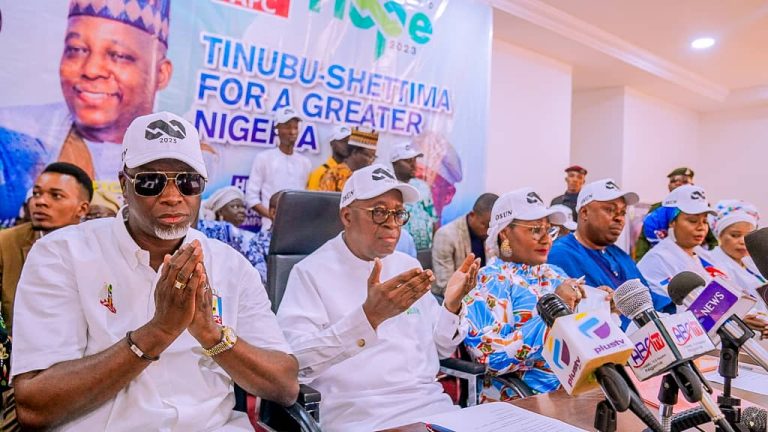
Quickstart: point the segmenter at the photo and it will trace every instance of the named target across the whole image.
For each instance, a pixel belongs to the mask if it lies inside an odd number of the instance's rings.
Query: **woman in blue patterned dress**
[[[559,225],[565,222],[566,216],[561,210],[547,208],[538,195],[529,187],[502,195],[493,207],[487,243],[492,257],[478,275],[478,284],[465,299],[469,331],[464,343],[474,360],[486,365],[490,377],[513,373],[520,377],[535,393],[543,393],[558,389],[559,382],[541,355],[542,347],[547,328],[535,311],[538,298],[547,293],[557,293],[573,310],[584,295],[584,290],[580,282],[569,278],[560,268],[545,263]],[[481,402],[507,400],[514,397],[513,392],[498,379],[485,379],[481,395]]]

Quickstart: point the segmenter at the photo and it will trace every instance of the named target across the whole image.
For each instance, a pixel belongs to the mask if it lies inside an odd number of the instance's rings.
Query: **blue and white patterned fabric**
[[[244,230],[238,228],[228,222],[218,221],[211,221],[199,220],[196,228],[209,238],[219,240],[229,245],[244,256],[258,271],[262,279],[262,283],[266,285],[266,277],[267,273],[266,258],[271,238],[271,232],[262,234],[261,232],[257,234]]]

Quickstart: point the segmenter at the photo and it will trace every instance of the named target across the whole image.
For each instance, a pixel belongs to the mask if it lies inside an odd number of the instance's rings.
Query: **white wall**
[[[540,55],[501,41],[493,39],[489,129],[486,155],[486,188],[488,192],[501,193],[525,186],[533,186],[546,201],[562,193],[565,189],[563,170],[570,162],[571,91],[571,67]]]
[[[714,204],[716,200],[734,198],[750,201],[758,207],[763,217],[761,226],[765,226],[768,219],[768,192],[765,187],[768,183],[768,170],[764,164],[768,153],[768,105],[740,110],[702,114],[700,129],[700,169],[696,171],[697,182],[707,190],[710,199]]]
[[[678,167],[685,166],[693,169],[697,175],[695,179],[698,184],[701,171],[698,145],[699,139],[699,115],[695,112],[656,98],[645,95],[628,88],[624,100],[624,131],[622,187],[637,192],[644,203],[654,203],[662,200],[668,192],[667,173]]]
[[[571,161],[575,164],[581,165],[588,170],[587,182],[605,178],[612,178],[618,182],[622,181],[622,167],[624,131],[624,99],[625,91],[623,87],[576,92],[573,96],[573,104],[571,142]]]

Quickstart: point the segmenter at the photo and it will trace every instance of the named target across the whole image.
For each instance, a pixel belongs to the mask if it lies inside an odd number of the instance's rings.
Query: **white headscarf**
[[[236,199],[239,199],[245,202],[245,195],[237,186],[230,186],[229,187],[225,187],[218,190],[207,199],[203,201],[200,210],[202,219],[207,220],[215,220],[215,213],[230,202]]]
[[[708,217],[710,225],[715,236],[719,238],[724,229],[733,224],[739,222],[749,222],[756,228],[760,217],[756,207],[752,204],[741,200],[722,200],[717,203],[714,209],[717,213],[716,217],[712,215]]]

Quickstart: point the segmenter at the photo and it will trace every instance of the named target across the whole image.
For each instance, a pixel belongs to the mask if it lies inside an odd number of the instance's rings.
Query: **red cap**
[[[574,165],[565,169],[565,172],[569,172],[574,171],[578,172],[584,175],[587,175],[587,170],[584,168],[578,165]]]

